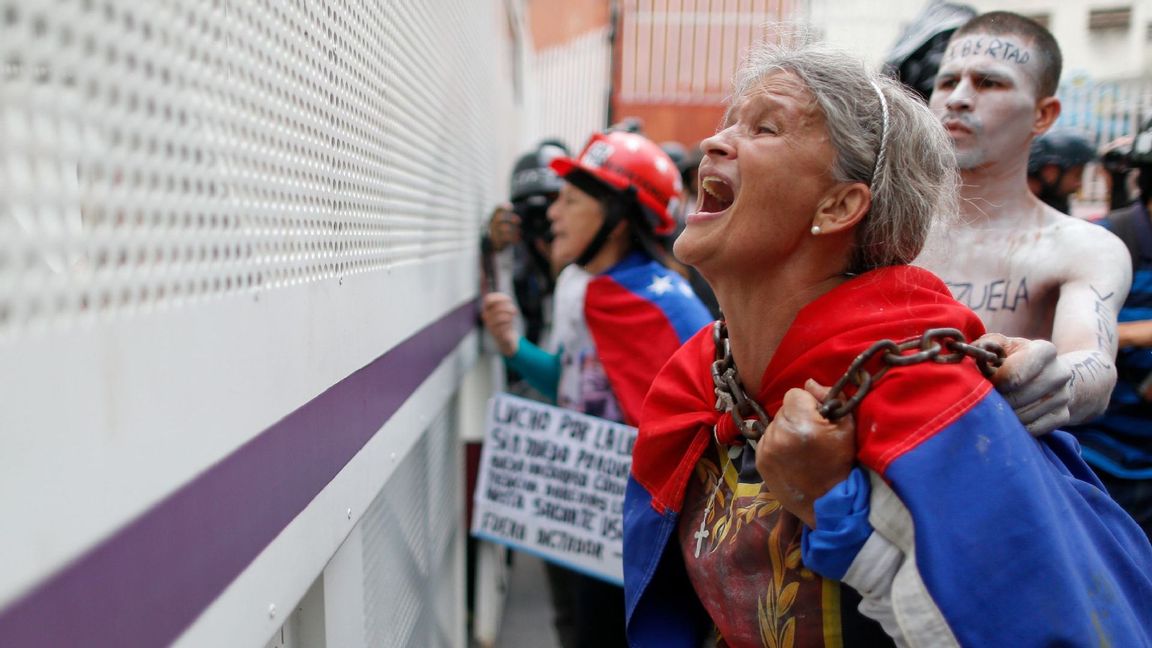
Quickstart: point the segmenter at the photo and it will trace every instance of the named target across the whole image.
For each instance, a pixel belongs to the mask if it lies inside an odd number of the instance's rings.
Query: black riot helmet
[[[523,154],[517,161],[512,172],[510,184],[510,200],[514,202],[532,195],[549,194],[557,194],[563,182],[549,166],[552,159],[571,154],[566,146],[558,140],[545,140],[540,142],[535,150]]]
[[[550,226],[545,213],[558,193],[563,183],[549,165],[554,158],[570,155],[567,148],[560,140],[548,139],[540,142],[535,149],[524,154],[517,161],[513,169],[510,182],[510,199],[514,210],[521,219],[521,229],[524,240],[529,242],[535,239],[547,241],[551,239]]]
[[[1032,142],[1028,164],[1028,175],[1036,175],[1046,165],[1053,165],[1064,171],[1077,166],[1083,166],[1096,159],[1096,151],[1088,138],[1078,130],[1067,128],[1050,130],[1035,138]]]
[[[904,30],[887,55],[884,67],[884,73],[900,81],[926,101],[931,95],[938,70],[952,33],[978,14],[974,8],[962,4],[932,0]]]
[[[1074,129],[1062,128],[1051,130],[1035,138],[1032,143],[1027,169],[1031,188],[1040,200],[1061,212],[1071,213],[1070,195],[1080,189],[1084,165],[1096,159],[1096,152],[1089,139],[1082,133]]]

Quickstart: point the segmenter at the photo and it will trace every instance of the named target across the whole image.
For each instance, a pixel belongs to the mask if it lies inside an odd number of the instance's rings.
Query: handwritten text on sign
[[[539,554],[545,558],[616,583],[622,583],[622,510],[636,428],[505,394],[498,394],[490,401],[486,431],[475,495],[472,535]]]

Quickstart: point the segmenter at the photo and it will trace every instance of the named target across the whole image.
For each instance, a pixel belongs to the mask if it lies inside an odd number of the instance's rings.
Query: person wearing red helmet
[[[614,247],[627,247],[626,235],[656,258],[661,258],[654,247],[658,243],[655,237],[673,232],[682,188],[679,172],[675,162],[660,148],[642,135],[621,131],[593,134],[578,158],[557,157],[550,165],[573,188],[601,202],[604,209],[604,217],[591,240],[586,242],[572,261],[584,267],[600,253],[611,237],[615,235]]]
[[[559,405],[633,424],[652,376],[697,324],[704,324],[712,319],[686,282],[662,263],[664,253],[657,237],[671,232],[681,189],[679,171],[665,152],[640,134],[617,131],[594,134],[577,158],[557,157],[550,165],[565,182],[555,203],[547,210],[553,233],[552,255],[556,265],[572,265],[561,273],[556,292],[567,293],[555,305],[555,354],[539,355],[540,349],[526,343],[510,324],[515,308],[509,296],[491,292],[484,300],[484,321],[511,365],[524,370],[544,393],[555,395]],[[611,392],[607,403],[596,407],[584,402],[588,393],[569,388],[565,367],[585,345],[594,348]],[[639,332],[650,332],[645,347],[634,350],[627,342]],[[587,328],[586,340],[577,338]],[[577,309],[560,301],[576,303]]]
[[[553,235],[552,254],[555,265],[567,265],[558,278],[554,295],[552,340],[547,351],[525,340],[514,328],[516,308],[510,296],[491,292],[484,299],[482,319],[508,363],[541,392],[556,399],[559,406],[635,426],[646,392],[659,369],[683,342],[713,318],[685,280],[661,262],[665,253],[658,237],[671,233],[681,189],[679,170],[667,154],[647,138],[635,133],[611,131],[594,134],[578,156],[554,158],[550,166],[566,181],[548,212]],[[625,646],[623,591],[619,586],[581,575],[574,575],[575,637],[561,637],[566,648],[570,646]]]

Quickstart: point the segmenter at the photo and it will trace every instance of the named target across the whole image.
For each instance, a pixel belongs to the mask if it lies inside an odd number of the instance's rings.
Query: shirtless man
[[[1116,379],[1117,315],[1130,287],[1131,268],[1125,244],[1105,229],[1061,213],[1045,205],[1029,191],[1026,174],[1031,139],[1048,130],[1062,110],[1055,95],[1061,68],[1061,53],[1051,34],[1035,22],[1009,12],[990,12],[976,17],[954,33],[941,65],[929,105],[940,116],[953,141],[962,178],[960,217],[945,229],[934,232],[918,262],[947,281],[955,297],[978,313],[993,337],[1002,342],[1009,356],[994,380],[1033,435],[1094,417],[1104,411]]]

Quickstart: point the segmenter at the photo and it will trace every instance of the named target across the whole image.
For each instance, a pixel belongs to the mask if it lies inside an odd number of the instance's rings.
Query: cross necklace
[[[694,554],[694,558],[699,558],[703,541],[711,534],[706,528],[706,524],[709,516],[712,511],[718,493],[723,483],[726,471],[732,464],[733,460],[742,453],[743,447],[739,445],[735,445],[728,448],[726,455],[725,465],[721,468],[714,488],[706,504],[701,520],[699,528],[693,535],[696,540],[696,544]]]

